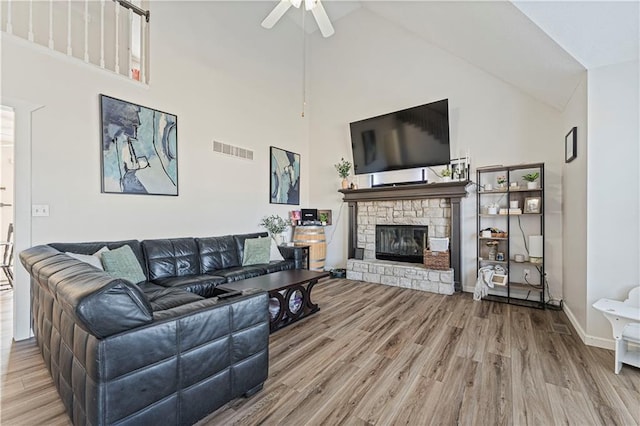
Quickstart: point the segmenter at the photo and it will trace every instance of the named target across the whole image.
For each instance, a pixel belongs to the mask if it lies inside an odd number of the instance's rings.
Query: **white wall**
[[[587,272],[587,161],[589,154],[587,147],[588,133],[587,100],[587,76],[586,71],[584,76],[563,113],[563,129],[568,133],[571,128],[577,127],[577,156],[572,162],[564,164],[562,181],[563,185],[562,198],[563,216],[563,290],[565,309],[577,322],[577,328],[583,333],[586,328]]]
[[[562,171],[564,130],[560,112],[464,61],[393,25],[364,9],[358,9],[343,26],[341,21],[336,22],[336,34],[329,39],[313,40],[311,54],[310,154],[313,158],[311,192],[312,201],[320,208],[333,208],[335,218],[341,206],[340,181],[333,166],[342,157],[351,158],[349,122],[445,98],[449,98],[451,146],[451,153],[471,151],[472,167],[496,164],[506,165],[535,162],[546,162],[546,236],[547,270],[553,295],[561,298],[562,266],[561,176]],[[470,196],[463,201],[463,285],[469,287],[475,284],[476,253],[475,190],[473,186]],[[327,266],[344,266],[346,262],[347,210],[345,206],[333,239],[328,248]],[[360,185],[366,184],[367,177],[360,177]]]
[[[30,161],[32,166],[31,203],[50,205],[50,216],[33,218],[30,245],[58,241],[79,241],[214,235],[258,231],[260,217],[273,213],[286,214],[290,206],[269,205],[269,145],[300,153],[302,158],[301,203],[308,203],[309,175],[306,122],[300,118],[301,66],[297,52],[301,52],[301,40],[289,38],[277,31],[265,38],[266,32],[243,12],[256,5],[215,2],[155,2],[153,6],[151,28],[151,84],[147,87],[3,34],[2,41],[2,96],[44,106],[33,114]],[[101,93],[178,115],[179,197],[106,194],[100,194],[100,136],[99,97]],[[214,154],[211,147],[213,139],[255,150],[254,162]],[[18,322],[28,322],[28,290],[16,293],[16,298],[27,298],[19,311]],[[15,284],[26,290],[28,282],[23,279]]]
[[[588,137],[587,226],[587,335],[611,340],[611,327],[602,315],[590,306],[602,297],[623,299],[631,288],[640,284],[638,261],[640,257],[640,219],[638,197],[640,193],[639,132],[640,101],[639,94],[639,65],[637,61],[622,63],[588,70]]]

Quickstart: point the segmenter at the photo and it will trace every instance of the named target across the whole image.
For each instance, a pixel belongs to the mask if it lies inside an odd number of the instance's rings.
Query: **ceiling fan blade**
[[[315,7],[311,11],[315,19],[322,34],[325,38],[330,36],[334,34],[334,29],[326,12],[323,6],[319,0],[318,0]]]
[[[262,27],[269,29],[273,27],[282,17],[293,4],[288,0],[281,0],[265,19],[261,22]]]

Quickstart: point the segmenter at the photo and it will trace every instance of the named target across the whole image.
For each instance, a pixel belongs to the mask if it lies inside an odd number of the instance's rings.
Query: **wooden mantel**
[[[469,181],[454,181],[456,182],[436,183],[402,184],[359,189],[342,189],[338,191],[344,194],[343,201],[348,202],[403,200],[435,198],[462,198],[467,196],[466,187],[472,183]]]
[[[349,212],[348,258],[354,258],[357,239],[357,203],[371,201],[387,201],[441,198],[449,199],[451,204],[450,243],[451,266],[454,271],[454,284],[456,291],[461,290],[461,217],[460,204],[461,198],[467,197],[467,187],[471,185],[471,181],[453,181],[455,182],[404,184],[358,189],[343,189],[339,190],[343,195],[343,201],[348,202]]]

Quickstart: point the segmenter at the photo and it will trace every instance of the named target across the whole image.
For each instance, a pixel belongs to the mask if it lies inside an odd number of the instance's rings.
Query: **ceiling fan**
[[[269,29],[273,27],[289,9],[292,6],[299,8],[304,1],[306,11],[311,11],[323,36],[326,38],[334,34],[334,29],[324,8],[320,1],[321,0],[281,0],[264,20],[261,25],[265,28]]]

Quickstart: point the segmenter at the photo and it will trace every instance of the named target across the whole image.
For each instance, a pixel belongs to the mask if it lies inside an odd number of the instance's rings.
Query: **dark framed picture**
[[[102,136],[101,145],[101,193],[161,195],[178,196],[177,117],[178,116],[100,94],[100,108]]]
[[[270,203],[275,204],[279,204],[300,205],[300,155],[272,146],[270,149]]]
[[[573,127],[565,137],[565,163],[568,163],[574,160],[577,156],[577,127]]]
[[[524,201],[524,213],[527,214],[537,214],[541,213],[542,206],[541,204],[542,202],[541,197],[526,197]]]

